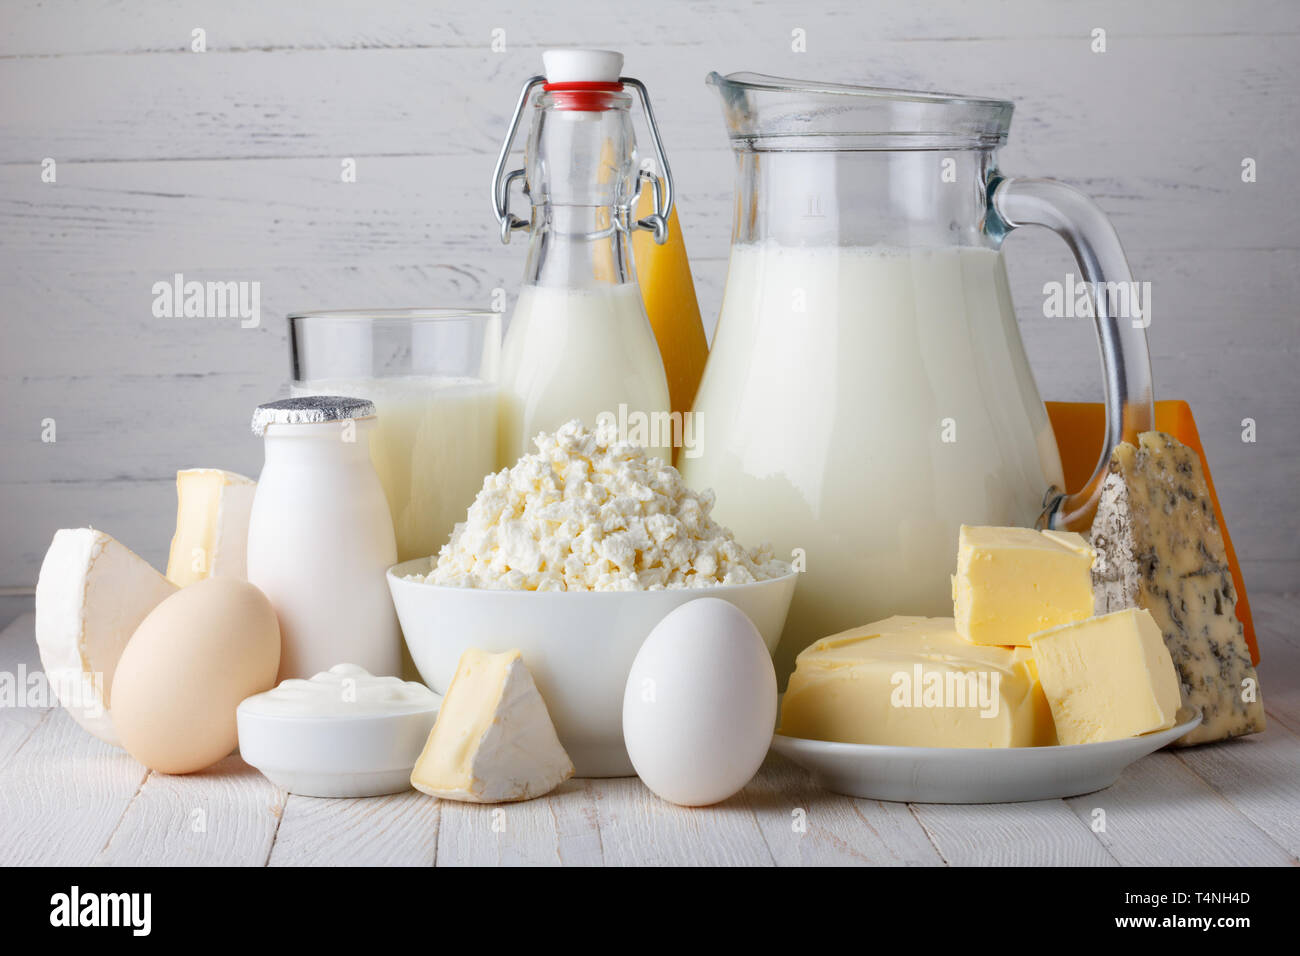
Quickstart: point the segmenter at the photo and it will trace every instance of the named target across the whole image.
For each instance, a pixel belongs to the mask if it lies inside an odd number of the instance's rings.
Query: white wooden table
[[[0,706],[0,865],[461,865],[471,864],[582,865],[998,865],[1002,864],[1165,865],[1295,865],[1300,857],[1300,676],[1299,597],[1257,595],[1252,599],[1262,647],[1261,683],[1270,725],[1264,734],[1224,744],[1152,755],[1131,767],[1114,787],[1068,800],[981,806],[905,805],[847,798],[816,789],[801,769],[774,755],[742,793],[716,808],[689,810],[661,802],[636,779],[571,780],[547,798],[498,808],[439,801],[417,793],[350,801],[289,796],[234,755],[201,774],[179,777],[150,773],[125,754],[84,733],[59,707]],[[30,613],[0,633],[0,671],[14,675],[39,669]],[[1096,809],[1105,810],[1105,832],[1095,830]]]

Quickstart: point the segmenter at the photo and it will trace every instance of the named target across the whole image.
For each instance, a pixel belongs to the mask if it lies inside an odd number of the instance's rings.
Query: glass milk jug
[[[1087,528],[1110,449],[1123,437],[1151,427],[1153,411],[1144,322],[1139,316],[1119,314],[1124,294],[1093,297],[1106,396],[1107,438],[1093,480],[1070,495],[1064,492],[1059,452],[1018,332],[1000,246],[1007,233],[1022,224],[1045,225],[1066,239],[1092,289],[1132,289],[1130,270],[1115,234],[1099,208],[1076,190],[1054,181],[1005,178],[996,165],[996,150],[1006,141],[1011,102],[714,73],[707,80],[720,94],[738,170],[732,245],[721,315],[694,409],[699,449],[679,462],[690,486],[717,492],[716,518],[746,542],[768,540],[803,570],[776,661],[783,682],[797,652],[817,638],[895,614],[949,616],[959,527],[962,523]]]
[[[590,428],[605,418],[626,427],[624,437],[648,446],[667,459],[671,454],[672,434],[662,435],[670,407],[668,385],[656,340],[643,305],[630,254],[630,235],[635,228],[650,230],[660,244],[667,238],[672,182],[644,85],[620,74],[623,56],[609,51],[553,50],[544,53],[546,74],[526,81],[494,173],[493,202],[504,243],[516,228],[530,230],[524,280],[503,342],[501,368],[500,466],[507,467],[533,448],[532,439],[577,417]],[[628,87],[639,95],[666,185],[647,171],[639,171]],[[526,108],[531,112],[525,168],[504,174],[508,154]],[[509,212],[510,188],[520,178],[532,207],[529,221],[522,220]],[[657,205],[653,215],[638,221],[634,216],[642,182],[651,181]]]

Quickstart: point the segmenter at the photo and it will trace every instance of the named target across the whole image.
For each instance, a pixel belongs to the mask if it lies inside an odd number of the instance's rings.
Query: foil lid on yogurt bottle
[[[371,418],[376,415],[375,405],[369,400],[351,397],[323,395],[319,396],[306,396],[279,400],[261,404],[254,411],[251,424],[253,434],[262,438],[270,425],[318,424]]]

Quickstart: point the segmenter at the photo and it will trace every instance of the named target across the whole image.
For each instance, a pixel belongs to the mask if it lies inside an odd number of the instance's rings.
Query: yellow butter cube
[[[1012,661],[1023,667],[1031,682],[1031,696],[1033,708],[1033,746],[1053,746],[1059,743],[1050,706],[1038,675],[1037,666],[1030,647],[1017,646],[1012,649]]]
[[[958,634],[973,644],[1028,646],[1030,634],[1092,616],[1094,608],[1091,567],[1097,554],[1080,535],[1070,532],[1041,531],[1012,527],[961,526],[957,573],[953,580],[954,615]]]
[[[800,653],[782,705],[780,733],[787,736],[847,743],[956,748],[1029,746],[1055,743],[1051,722],[1027,649],[971,645],[957,636],[952,619],[897,616],[822,639]]]
[[[1049,704],[1060,744],[1077,744],[1119,739],[1173,727],[1180,702],[1180,682],[1159,626],[1147,610],[1131,608],[1046,630],[1031,637],[1036,670]]]

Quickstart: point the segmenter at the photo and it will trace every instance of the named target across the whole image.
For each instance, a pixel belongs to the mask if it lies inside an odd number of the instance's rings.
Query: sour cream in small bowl
[[[277,785],[294,794],[321,797],[364,797],[400,792],[410,788],[410,775],[437,717],[441,698],[422,684],[388,676],[376,676],[355,665],[343,663],[307,679],[288,679],[269,691],[244,699],[236,710],[241,757]]]

